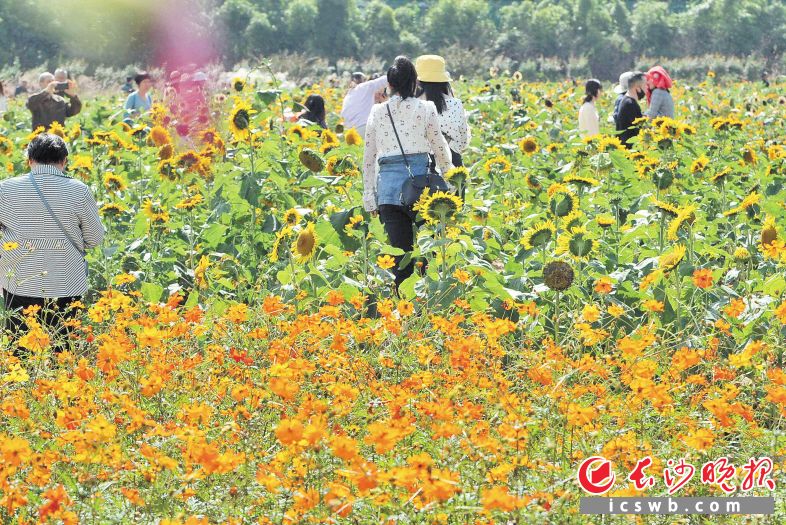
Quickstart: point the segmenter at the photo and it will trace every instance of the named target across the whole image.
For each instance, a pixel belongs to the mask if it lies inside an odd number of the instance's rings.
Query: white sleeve
[[[367,121],[364,140],[363,197],[363,201],[364,209],[368,212],[374,212],[377,208],[377,191],[376,162],[377,158],[376,135],[376,131],[374,123],[374,110],[372,110]]]
[[[444,174],[452,168],[452,157],[447,143],[441,131],[438,114],[435,105],[429,101],[426,105],[426,137],[435,156],[436,162],[442,174]]]

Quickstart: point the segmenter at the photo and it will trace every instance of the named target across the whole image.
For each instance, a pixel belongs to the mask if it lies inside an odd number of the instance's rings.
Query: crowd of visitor
[[[410,257],[420,220],[411,203],[405,202],[404,194],[418,176],[444,177],[450,170],[464,165],[462,156],[471,139],[466,111],[451,87],[452,79],[443,57],[425,54],[413,62],[403,55],[396,58],[386,74],[369,77],[359,72],[352,74],[340,113],[345,129],[354,128],[364,139],[363,178],[363,206],[371,215],[379,217],[391,245],[402,250],[393,269],[396,290],[414,271],[415,263]],[[94,197],[87,185],[70,177],[66,169],[68,154],[65,142],[55,134],[40,133],[27,146],[28,174],[0,181],[0,230],[3,240],[27,247],[25,261],[6,256],[0,258],[0,282],[6,309],[11,312],[7,326],[15,334],[23,330],[25,320],[19,311],[33,304],[44,308],[41,320],[55,332],[68,335],[65,320],[76,314],[76,305],[87,291],[87,268],[85,251],[101,243],[104,233]],[[623,72],[613,90],[618,95],[610,119],[623,145],[629,149],[638,132],[637,119],[675,116],[671,77],[663,67],[657,65],[645,73],[638,71]],[[161,102],[168,106],[181,137],[208,125],[207,75],[193,68],[171,72],[162,89]],[[27,97],[26,106],[31,113],[32,129],[49,129],[54,122],[64,126],[66,119],[79,113],[82,107],[75,82],[64,69],[40,74],[38,90]],[[122,120],[130,125],[152,108],[154,79],[144,71],[127,77],[119,90],[126,95]],[[602,82],[590,78],[585,85],[585,96],[578,112],[578,131],[584,138],[601,133],[601,120],[596,105],[603,93]],[[323,96],[312,94],[302,103],[303,111],[289,119],[302,125],[325,129],[328,112]],[[15,98],[28,94],[27,82],[19,81],[14,91]],[[8,98],[0,82],[0,114],[6,111]],[[643,112],[640,103],[646,99],[647,107]]]

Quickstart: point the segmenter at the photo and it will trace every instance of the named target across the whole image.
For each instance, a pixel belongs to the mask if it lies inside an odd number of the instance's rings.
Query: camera
[[[67,82],[57,82],[55,90],[58,92],[65,92],[69,87],[69,83]]]

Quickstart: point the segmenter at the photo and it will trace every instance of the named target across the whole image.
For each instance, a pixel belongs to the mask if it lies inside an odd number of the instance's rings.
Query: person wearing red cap
[[[654,66],[646,73],[647,85],[648,86],[647,95],[648,109],[643,114],[650,118],[655,118],[661,116],[665,116],[670,118],[674,118],[674,104],[672,96],[669,90],[672,86],[672,81],[666,70],[660,66]]]

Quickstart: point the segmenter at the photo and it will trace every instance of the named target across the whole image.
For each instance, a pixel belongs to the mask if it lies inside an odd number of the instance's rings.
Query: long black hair
[[[325,122],[326,112],[324,99],[320,95],[312,94],[306,100],[304,104],[306,111],[300,117],[315,123],[318,123],[323,128],[327,127]]]
[[[602,86],[599,80],[593,78],[588,80],[585,85],[585,90],[586,94],[584,102],[591,102],[594,98],[598,96],[599,92],[602,88]]]
[[[387,71],[387,80],[392,90],[404,99],[414,97],[417,85],[417,74],[415,66],[407,56],[397,56],[393,64]]]
[[[441,114],[447,107],[445,99],[447,95],[452,95],[452,93],[449,82],[430,82],[418,81],[421,89],[418,96],[422,93],[426,94],[426,99],[434,103],[439,114]]]

